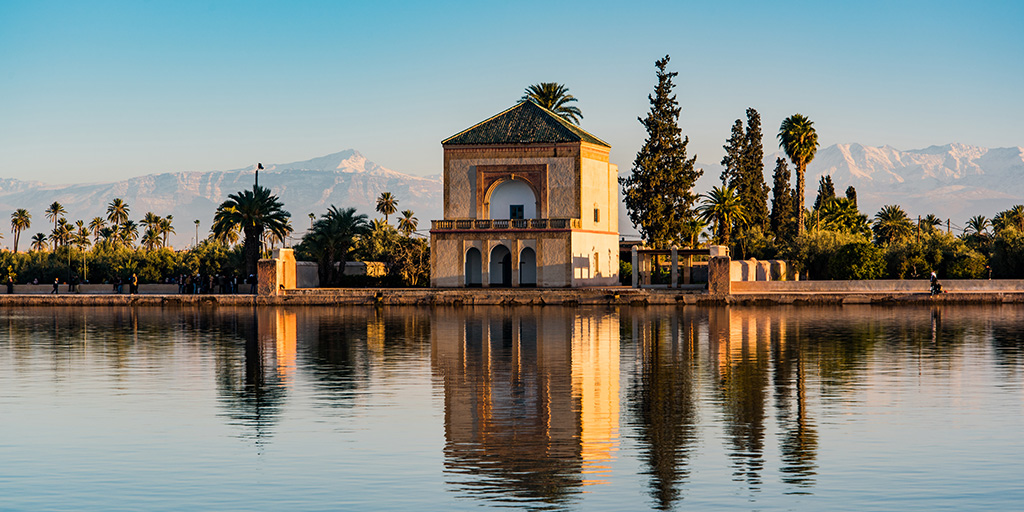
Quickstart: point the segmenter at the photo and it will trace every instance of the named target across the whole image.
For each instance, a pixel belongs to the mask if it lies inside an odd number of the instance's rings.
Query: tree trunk
[[[245,238],[244,243],[244,250],[246,258],[246,271],[247,275],[257,275],[257,263],[260,257],[259,236],[260,233],[254,229],[244,229]]]
[[[804,191],[805,185],[804,181],[805,177],[805,169],[803,165],[798,165],[796,170],[797,174],[796,195],[796,199],[794,207],[796,209],[797,229],[797,235],[804,234]]]

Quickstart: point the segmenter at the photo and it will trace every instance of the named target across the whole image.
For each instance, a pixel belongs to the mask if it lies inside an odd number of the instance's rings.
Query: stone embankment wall
[[[859,281],[803,281],[731,282],[731,294],[768,293],[929,293],[931,283],[927,280],[863,280]],[[951,293],[1012,292],[1024,292],[1024,280],[939,280],[944,292]]]

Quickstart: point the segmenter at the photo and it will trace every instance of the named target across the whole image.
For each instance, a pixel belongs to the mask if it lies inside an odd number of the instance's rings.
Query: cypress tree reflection
[[[718,385],[719,398],[726,419],[724,427],[730,450],[729,456],[732,461],[734,480],[746,481],[750,489],[755,490],[760,488],[762,481],[761,473],[764,467],[765,408],[769,386],[768,333],[772,326],[770,318],[766,315],[755,312],[727,310],[715,312],[714,317],[724,316],[729,323],[729,328],[725,330],[719,329],[712,330],[712,336],[724,336],[718,339],[712,337],[711,344],[719,346]]]
[[[639,363],[629,389],[631,421],[636,426],[638,439],[642,444],[640,455],[647,467],[643,473],[650,476],[650,493],[657,509],[668,510],[680,497],[681,487],[690,475],[689,458],[698,438],[697,423],[695,355],[697,345],[696,332],[697,321],[692,314],[683,313],[680,332],[680,315],[673,314],[669,317],[631,310],[627,315],[637,313],[630,319],[632,327],[630,337]]]

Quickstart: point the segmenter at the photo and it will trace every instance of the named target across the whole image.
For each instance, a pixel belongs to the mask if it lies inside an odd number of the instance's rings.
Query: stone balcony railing
[[[550,219],[466,219],[444,220],[431,220],[431,230],[446,231],[479,230],[494,230],[545,229],[558,230],[581,229],[581,219],[573,218],[552,218]]]

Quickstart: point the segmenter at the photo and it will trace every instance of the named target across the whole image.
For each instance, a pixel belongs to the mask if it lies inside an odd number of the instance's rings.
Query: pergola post
[[[640,288],[640,284],[638,280],[638,267],[639,263],[637,249],[634,244],[631,249],[632,275],[632,286],[635,288]]]
[[[671,279],[671,283],[670,287],[674,289],[678,288],[678,258],[677,247],[674,243],[671,247],[671,267],[670,271]]]

